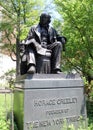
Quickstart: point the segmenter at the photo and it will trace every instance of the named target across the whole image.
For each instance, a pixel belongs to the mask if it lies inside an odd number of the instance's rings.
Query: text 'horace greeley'
[[[75,97],[71,98],[64,98],[52,99],[48,99],[38,100],[34,100],[34,105],[35,107],[42,106],[56,105],[67,104],[73,104],[77,103],[77,98]]]

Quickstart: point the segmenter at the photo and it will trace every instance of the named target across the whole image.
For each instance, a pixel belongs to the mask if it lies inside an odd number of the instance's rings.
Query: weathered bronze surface
[[[34,73],[60,73],[61,71],[60,67],[61,59],[61,54],[63,49],[64,51],[64,46],[66,42],[66,38],[63,36],[60,37],[55,29],[48,24],[51,22],[51,16],[49,14],[43,13],[42,15],[41,13],[39,24],[31,27],[31,29],[29,31],[27,38],[23,41],[22,41],[20,45],[21,55],[21,66],[20,64],[21,70],[21,74],[29,73],[33,74]],[[41,59],[40,57],[41,55]],[[39,60],[40,58],[40,62]]]

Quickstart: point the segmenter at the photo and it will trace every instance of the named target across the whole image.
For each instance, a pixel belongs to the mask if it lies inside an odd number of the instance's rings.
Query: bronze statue
[[[49,73],[56,73],[56,74],[61,72],[60,66],[61,58],[61,52],[63,49],[64,45],[66,42],[66,38],[64,36],[60,37],[57,33],[57,31],[52,27],[48,24],[51,22],[51,16],[49,14],[43,13],[42,15],[41,13],[39,24],[35,26],[31,27],[31,28],[25,41],[20,44],[21,46],[21,51],[23,51],[23,53],[21,59],[21,74],[28,73],[37,73],[38,71],[37,60],[38,62],[38,56],[42,58],[48,57],[49,58],[51,62],[50,61],[50,66],[47,68],[50,69]]]

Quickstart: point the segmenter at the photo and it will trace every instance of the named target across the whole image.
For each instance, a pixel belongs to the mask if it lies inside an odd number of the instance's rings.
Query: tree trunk
[[[16,60],[17,58],[16,63],[16,76],[20,75],[20,5],[17,13],[17,32],[16,45]]]

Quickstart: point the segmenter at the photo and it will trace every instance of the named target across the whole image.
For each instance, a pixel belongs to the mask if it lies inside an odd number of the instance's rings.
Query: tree
[[[64,60],[63,64],[64,64],[63,68],[66,69],[74,69],[80,72],[81,71],[84,77],[85,76],[89,82],[93,79],[93,20],[92,15],[93,17],[93,11],[92,0],[88,1],[89,0],[55,0],[55,3],[57,7],[59,14],[63,17],[64,21],[62,24],[61,30],[63,30],[64,34],[67,38],[66,51],[64,56]]]
[[[5,45],[5,48],[9,48],[7,49],[11,51],[9,52],[13,52],[16,54],[17,63],[16,68],[17,75],[21,74],[20,73],[20,62],[19,47],[20,41],[25,38],[29,29],[29,27],[37,22],[39,15],[41,11],[40,7],[42,6],[42,1],[38,0],[39,1],[33,0],[1,0],[0,3],[0,7],[2,7],[0,11],[2,12],[3,16],[1,24],[0,29],[2,32],[2,36],[3,34],[2,39],[3,45]],[[15,48],[15,42],[16,44],[16,51]],[[12,57],[12,53],[11,53],[11,57]],[[6,44],[3,43],[8,43]]]

